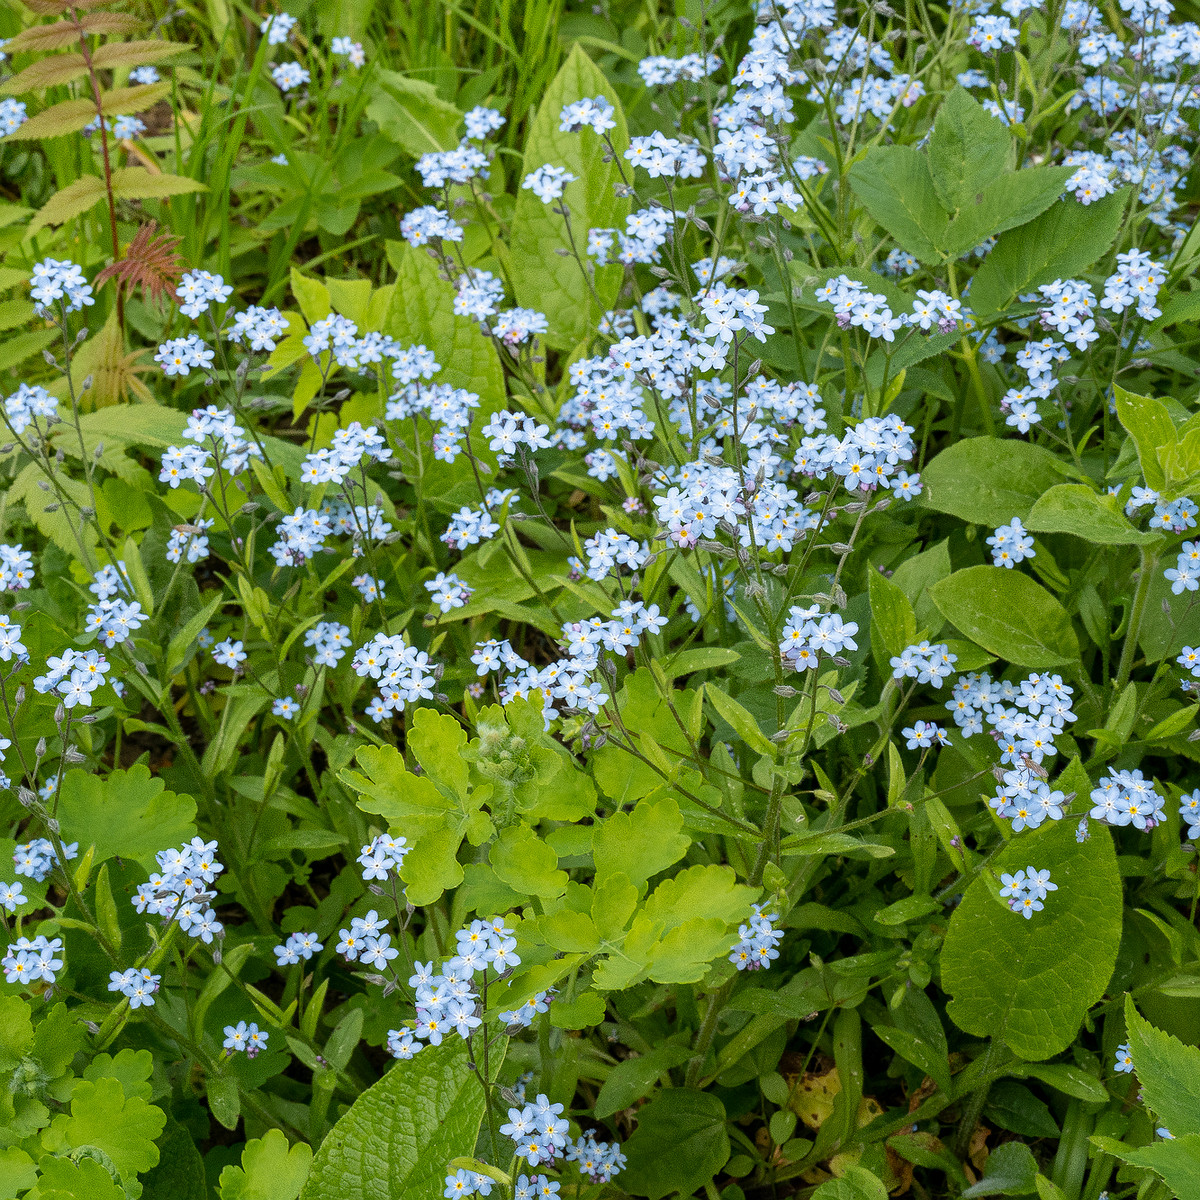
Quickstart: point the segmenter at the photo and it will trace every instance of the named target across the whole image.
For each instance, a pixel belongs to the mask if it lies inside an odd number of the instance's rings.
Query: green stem
[[[1114,694],[1119,694],[1128,682],[1136,654],[1139,636],[1151,581],[1158,564],[1158,555],[1140,547],[1139,551],[1140,559],[1139,576],[1135,591],[1127,630],[1117,674]]]

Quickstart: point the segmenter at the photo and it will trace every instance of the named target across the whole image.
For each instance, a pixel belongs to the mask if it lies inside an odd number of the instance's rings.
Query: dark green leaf
[[[729,1158],[730,1144],[725,1127],[725,1108],[715,1095],[690,1089],[678,1088],[664,1091],[639,1111],[637,1129],[623,1146],[629,1163],[621,1178],[622,1188],[633,1195],[658,1200],[674,1191],[688,1197],[711,1181]]]

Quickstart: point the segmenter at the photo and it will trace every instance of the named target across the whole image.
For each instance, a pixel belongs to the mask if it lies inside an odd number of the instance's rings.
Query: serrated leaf
[[[1125,1161],[1134,1165],[1148,1168],[1160,1176],[1179,1200],[1191,1200],[1200,1194],[1200,1135],[1195,1133],[1152,1144],[1122,1155]]]
[[[1090,839],[1077,844],[1072,823],[1062,821],[1016,839],[1001,850],[992,864],[996,875],[1032,866],[1049,870],[1057,888],[1031,920],[1012,912],[997,894],[998,883],[985,876],[972,883],[952,916],[941,956],[943,985],[952,997],[946,1009],[949,1016],[964,1032],[1001,1041],[1030,1062],[1051,1058],[1071,1043],[1088,1008],[1104,994],[1114,966],[1121,928],[1121,887],[1112,840],[1107,828],[1094,826]]]
[[[583,98],[604,95],[613,107],[616,127],[607,133],[619,157],[629,145],[625,119],[615,90],[577,41],[542,98],[526,139],[521,178],[545,164],[565,167],[577,180],[566,185],[563,199],[570,213],[570,238],[565,220],[524,187],[518,191],[510,237],[512,279],[518,303],[544,313],[549,323],[548,341],[567,350],[590,338],[603,311],[615,303],[624,268],[613,264],[595,269],[594,286],[599,304],[587,284],[575,255],[569,252],[572,238],[579,257],[587,261],[584,249],[588,229],[621,227],[629,210],[629,200],[616,196],[614,189],[622,177],[616,161],[609,161],[605,143],[590,128],[569,134],[558,129],[563,106]]]
[[[87,63],[82,53],[67,53],[50,56],[34,62],[0,85],[0,94],[13,96],[62,84],[87,74]]]
[[[1176,1137],[1200,1134],[1200,1049],[1186,1045],[1170,1034],[1153,1026],[1137,1012],[1131,997],[1127,995],[1125,1005],[1127,1034],[1134,1066],[1146,1105]]]
[[[124,167],[113,172],[112,180],[114,192],[118,197],[128,200],[138,200],[154,198],[162,198],[208,190],[207,185],[190,177],[160,172],[151,172],[146,167]]]
[[[928,153],[934,188],[946,211],[953,215],[987,185],[1013,167],[1016,144],[1012,134],[1002,121],[988,112],[961,86],[956,86],[939,106],[928,145]]]
[[[690,1196],[711,1181],[728,1159],[731,1146],[725,1126],[725,1109],[720,1100],[712,1094],[688,1088],[673,1088],[663,1092],[639,1110],[637,1128],[623,1146],[629,1162],[622,1176],[622,1188],[634,1195],[657,1200],[677,1190],[681,1196]]]
[[[1064,666],[1079,659],[1079,646],[1068,612],[1047,590],[1019,571],[993,566],[975,566],[956,571],[933,586],[930,593],[940,612],[968,638],[993,654],[1019,666],[1042,669]]]
[[[1088,206],[1068,202],[1056,205],[1022,227],[1003,234],[974,277],[969,301],[976,312],[985,317],[1008,308],[1019,296],[1055,279],[1077,276],[1104,256],[1116,237],[1123,217],[1129,189],[1122,189]]]
[[[31,234],[48,225],[62,224],[84,213],[105,198],[107,194],[104,180],[98,176],[84,175],[56,193],[38,211],[30,221],[28,229]]]
[[[382,1079],[361,1095],[322,1142],[301,1195],[302,1200],[344,1200],[348,1197],[421,1197],[441,1194],[449,1160],[473,1154],[484,1111],[484,1094],[476,1074],[468,1068],[467,1043],[452,1033],[440,1046],[426,1046],[413,1060],[396,1062]]]
[[[7,40],[6,51],[10,55],[19,51],[45,51],[80,42],[81,35],[98,34],[117,36],[134,32],[144,27],[145,21],[131,14],[102,12],[85,14],[78,19],[70,18],[44,25],[30,26]]]
[[[961,256],[990,237],[1026,224],[1058,201],[1066,181],[1075,168],[1037,167],[1006,173],[988,185],[966,203],[955,220],[949,223],[939,247],[949,257]]]
[[[946,234],[947,217],[940,204],[926,156],[912,146],[882,146],[874,148],[850,169],[848,178],[854,192],[875,221],[894,237],[899,245],[927,265],[940,265],[944,259],[939,248]]]
[[[167,1120],[163,1111],[140,1097],[127,1098],[120,1082],[112,1077],[94,1081],[80,1081],[71,1094],[70,1114],[60,1113],[42,1134],[42,1145],[55,1152],[66,1152],[86,1146],[95,1146],[107,1154],[123,1178],[132,1182],[137,1174],[148,1170],[159,1162],[159,1152],[155,1142]]]
[[[96,116],[96,103],[91,99],[74,99],[60,102],[32,116],[16,130],[7,136],[6,141],[37,140],[79,132]],[[110,90],[101,94],[101,109],[106,116],[136,113],[151,107],[170,92],[170,84],[163,82]]]
[[[126,42],[110,42],[102,44],[92,51],[93,64],[98,68],[117,70],[155,63],[193,49],[192,44],[158,39],[143,39]]]

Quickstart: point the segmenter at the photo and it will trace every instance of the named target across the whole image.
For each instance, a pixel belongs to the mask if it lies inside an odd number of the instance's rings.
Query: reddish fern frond
[[[144,296],[156,302],[165,295],[175,299],[176,286],[183,272],[184,264],[176,252],[182,240],[168,233],[157,233],[157,222],[150,221],[141,227],[121,259],[102,270],[96,277],[96,284],[100,285],[110,279],[116,279],[119,287],[130,293],[141,287]]]

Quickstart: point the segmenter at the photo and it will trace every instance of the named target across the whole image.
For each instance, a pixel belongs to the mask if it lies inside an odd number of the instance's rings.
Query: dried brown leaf
[[[157,222],[151,221],[141,227],[121,259],[100,271],[95,280],[97,287],[110,279],[116,279],[118,287],[131,294],[140,287],[144,297],[156,302],[164,296],[175,298],[175,286],[182,275],[184,264],[176,252],[183,239],[167,233],[158,233]]]

